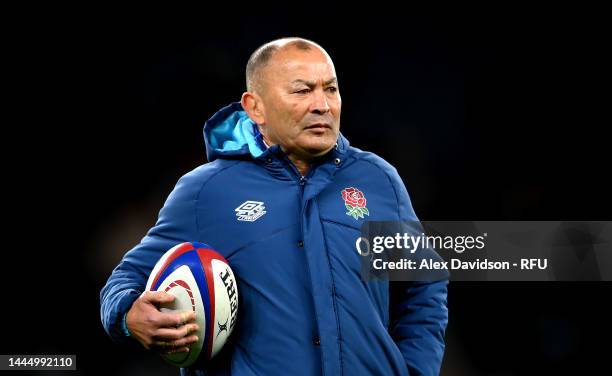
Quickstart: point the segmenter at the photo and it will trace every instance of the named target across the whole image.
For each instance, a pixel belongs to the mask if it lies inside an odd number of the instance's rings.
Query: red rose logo
[[[342,196],[346,207],[348,211],[346,214],[353,217],[355,219],[360,218],[364,218],[364,215],[369,215],[369,212],[366,206],[367,201],[363,193],[359,190],[350,186],[349,188],[345,188],[342,192]]]

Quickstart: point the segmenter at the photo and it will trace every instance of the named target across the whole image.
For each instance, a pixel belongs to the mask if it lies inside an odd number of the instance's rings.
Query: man
[[[188,344],[195,342],[193,315],[160,313],[155,305],[173,298],[161,292],[141,294],[154,264],[164,252],[180,242],[201,241],[211,245],[225,256],[237,276],[240,300],[239,325],[221,357],[210,362],[205,370],[181,369],[183,374],[290,375],[438,375],[444,348],[444,333],[447,322],[446,282],[402,284],[400,292],[390,299],[390,283],[381,281],[364,282],[360,277],[360,258],[354,246],[364,220],[417,220],[407,192],[395,169],[376,155],[353,148],[339,132],[341,101],[334,65],[328,54],[316,43],[298,38],[285,38],[265,44],[253,53],[247,65],[247,90],[240,101],[222,109],[205,124],[204,133],[209,162],[182,177],[162,209],[157,222],[140,244],[126,254],[101,292],[102,320],[107,333],[118,342],[132,336],[147,348],[160,352],[188,351]],[[258,206],[258,215],[246,218],[240,214],[242,205]]]

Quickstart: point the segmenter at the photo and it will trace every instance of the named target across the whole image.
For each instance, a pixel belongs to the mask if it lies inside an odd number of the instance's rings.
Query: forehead
[[[293,47],[284,48],[276,52],[271,59],[266,69],[266,76],[273,81],[283,81],[299,79],[308,80],[326,80],[335,77],[335,69],[332,61],[330,57],[318,48],[313,46],[308,50],[303,50]]]

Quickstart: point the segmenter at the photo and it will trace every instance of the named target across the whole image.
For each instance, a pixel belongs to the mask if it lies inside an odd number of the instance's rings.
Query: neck
[[[288,158],[295,166],[302,176],[306,176],[310,168],[310,159],[305,159],[296,155],[296,154],[288,152],[283,148],[282,148]],[[276,143],[270,141],[265,134],[262,133],[262,139],[267,148],[271,146]]]
[[[302,176],[306,176],[310,168],[310,162],[299,158],[293,154],[286,155],[296,167]]]

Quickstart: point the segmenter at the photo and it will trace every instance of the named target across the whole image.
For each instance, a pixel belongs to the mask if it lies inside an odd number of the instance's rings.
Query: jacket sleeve
[[[410,375],[435,375],[439,374],[445,347],[444,337],[448,320],[447,297],[447,290],[448,280],[433,282],[414,282],[390,281],[390,319],[389,332],[404,357]],[[418,220],[412,207],[407,191],[398,174],[394,170],[391,178],[397,195],[401,220]]]
[[[145,288],[148,277],[155,264],[164,253],[177,244],[188,241],[197,241],[197,227],[195,214],[197,198],[200,186],[195,176],[188,174],[181,178],[161,209],[155,226],[151,228],[141,242],[125,254],[118,266],[114,269],[107,282],[100,294],[102,324],[108,335],[116,342],[123,342],[126,337],[123,328],[123,319],[133,302],[138,298]]]

